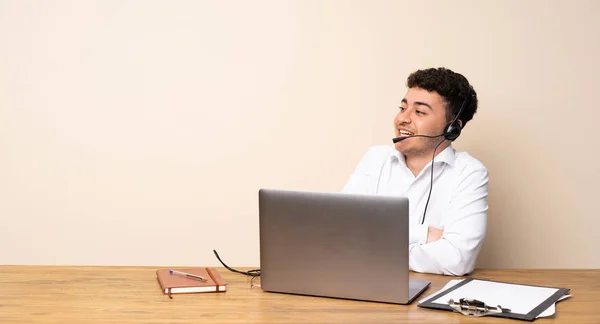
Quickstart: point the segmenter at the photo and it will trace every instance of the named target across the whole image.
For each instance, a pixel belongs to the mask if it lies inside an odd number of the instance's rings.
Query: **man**
[[[455,151],[450,144],[476,113],[478,102],[476,92],[464,76],[444,68],[432,68],[414,72],[407,79],[408,90],[402,101],[393,123],[397,143],[392,146],[377,146],[370,148],[361,160],[342,191],[348,193],[405,196],[409,198],[410,214],[409,264],[412,271],[451,275],[464,275],[473,271],[478,254],[485,237],[487,213],[488,171],[482,163],[467,153]]]

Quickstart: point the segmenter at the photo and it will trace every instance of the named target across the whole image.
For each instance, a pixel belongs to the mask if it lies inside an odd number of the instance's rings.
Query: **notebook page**
[[[528,313],[544,301],[555,293],[559,289],[553,288],[525,286],[520,285],[487,281],[474,280],[456,289],[433,301],[434,303],[447,305],[450,299],[457,301],[462,298],[473,298],[481,301],[490,306],[495,306],[499,305],[504,308],[509,308],[512,313],[523,314],[523,315]]]

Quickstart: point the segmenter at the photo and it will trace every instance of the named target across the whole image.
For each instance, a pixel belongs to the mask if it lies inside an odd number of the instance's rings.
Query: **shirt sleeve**
[[[425,244],[427,239],[428,231],[428,225],[424,224],[417,223],[413,223],[411,222],[409,230],[409,244],[417,243],[420,244]]]
[[[450,275],[464,275],[473,271],[477,257],[485,236],[487,224],[487,200],[489,179],[487,169],[484,167],[462,173],[447,213],[444,217],[442,239],[426,244],[421,236],[416,242],[411,238],[409,242],[409,268],[414,271]],[[427,229],[425,229],[425,241],[427,234]]]
[[[377,147],[371,147],[364,155],[361,159],[342,190],[342,193],[359,194],[376,194],[379,175],[382,167],[385,162],[385,156],[387,155],[383,148]]]

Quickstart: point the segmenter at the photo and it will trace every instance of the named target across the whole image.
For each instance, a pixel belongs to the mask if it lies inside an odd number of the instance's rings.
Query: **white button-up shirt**
[[[431,162],[415,177],[405,163],[404,155],[391,146],[376,146],[369,149],[361,160],[342,191],[348,193],[381,195],[404,196],[409,198],[409,266],[412,271],[451,275],[463,275],[473,271],[478,254],[485,237],[487,220],[488,173],[486,167],[479,161],[465,152],[456,152],[450,145],[434,158],[433,188],[423,224],[421,223],[430,187],[431,175]],[[443,230],[442,238],[436,242],[426,243],[429,225]]]

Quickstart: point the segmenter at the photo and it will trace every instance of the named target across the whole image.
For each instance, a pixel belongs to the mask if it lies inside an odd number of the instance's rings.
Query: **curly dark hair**
[[[462,128],[472,119],[477,110],[478,104],[477,94],[466,78],[462,74],[456,73],[449,69],[441,67],[439,68],[432,68],[415,71],[408,77],[407,82],[408,88],[420,88],[431,92],[436,91],[446,102],[446,118],[448,122],[452,121],[458,113],[462,104],[466,101],[465,106],[459,118],[462,122]]]

